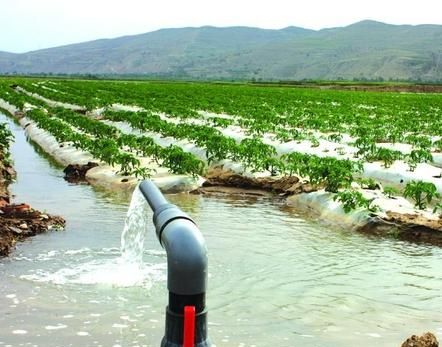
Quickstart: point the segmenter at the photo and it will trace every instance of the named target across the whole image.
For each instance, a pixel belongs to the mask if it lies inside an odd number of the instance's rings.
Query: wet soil
[[[287,196],[295,194],[312,192],[322,188],[303,181],[295,176],[278,177],[259,177],[257,178],[244,176],[229,170],[225,170],[218,167],[209,170],[205,176],[206,180],[201,188],[192,192],[201,194],[217,192],[235,193],[249,195],[265,195],[269,193],[277,194],[281,196]]]
[[[242,176],[230,170],[225,170],[219,167],[209,170],[206,176],[206,181],[202,187],[191,192],[192,194],[215,195],[230,195],[256,197],[268,197],[275,196],[284,197],[297,194],[313,192],[321,188],[320,186],[314,186],[307,182],[301,180],[295,176],[278,178],[274,177],[266,177],[258,178]],[[372,235],[392,237],[403,240],[420,243],[425,243],[442,246],[442,218],[436,219],[428,219],[418,215],[408,214],[402,214],[390,211],[387,211],[387,217],[383,218],[373,216],[368,223],[358,229],[360,232]]]
[[[53,229],[62,229],[66,223],[63,218],[42,213],[33,209],[28,204],[13,204],[11,205],[7,205],[0,209],[0,256],[4,256],[8,255],[18,241],[22,241],[27,238]]]
[[[396,212],[388,211],[386,212],[387,218],[373,218],[370,222],[359,229],[359,231],[364,233],[382,236],[390,236],[401,240],[419,243],[425,243],[440,246],[442,246],[442,218],[437,219],[427,219],[419,215],[407,214],[401,214]]]
[[[428,332],[420,336],[413,335],[404,342],[401,346],[402,347],[439,347],[439,344],[436,338],[432,333]]]
[[[76,164],[69,164],[63,171],[65,175],[64,178],[67,181],[71,183],[89,183],[86,179],[86,175],[87,171],[94,167],[98,166],[100,164],[93,162],[88,162],[88,163],[84,165]]]
[[[9,195],[7,190],[7,186],[10,181],[14,178],[16,174],[13,168],[10,166],[4,164],[4,157],[3,153],[0,152],[0,207],[1,207],[9,203]]]
[[[16,243],[27,238],[54,228],[61,228],[66,224],[63,218],[42,213],[33,209],[28,204],[11,204],[8,189],[8,185],[15,176],[15,172],[11,166],[5,164],[3,160],[3,154],[0,152],[0,256],[4,256],[8,255]]]

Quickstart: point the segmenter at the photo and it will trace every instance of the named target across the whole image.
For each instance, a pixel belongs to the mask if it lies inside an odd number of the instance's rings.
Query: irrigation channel
[[[212,197],[182,194],[167,197],[194,218],[204,235],[209,249],[209,288],[207,294],[209,313],[209,335],[215,346],[328,346],[397,346],[411,334],[432,331],[440,338],[442,334],[442,249],[433,246],[412,244],[391,239],[372,238],[345,230],[331,229],[321,222],[307,219],[281,202],[264,198]],[[166,257],[157,240],[151,221],[151,211],[145,209],[149,223],[140,267],[132,267],[123,261],[120,254],[120,241],[130,197],[125,198],[98,191],[87,185],[71,185],[64,181],[62,171],[25,139],[23,130],[3,115],[0,121],[8,121],[16,139],[11,149],[18,175],[17,180],[10,188],[17,201],[24,201],[39,209],[63,216],[67,222],[66,230],[42,234],[18,245],[11,257],[0,259],[0,346],[158,346],[164,333],[164,312],[167,301],[166,278]]]

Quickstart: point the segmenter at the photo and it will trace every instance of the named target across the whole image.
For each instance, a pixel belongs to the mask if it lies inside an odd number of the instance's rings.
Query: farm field
[[[380,346],[397,346],[411,334],[432,331],[440,338],[442,331],[440,284],[441,247],[422,244],[416,244],[388,238],[373,238],[342,228],[334,228],[309,220],[280,201],[261,197],[233,196],[212,197],[208,195],[172,194],[168,199],[195,218],[206,240],[209,252],[209,285],[207,296],[209,315],[209,336],[215,345],[227,347],[244,345],[292,347],[298,345],[327,347]],[[167,303],[165,256],[150,224],[146,235],[141,282],[132,286],[124,286],[128,273],[118,268],[120,238],[128,203],[87,185],[66,184],[62,176],[60,167],[41,155],[39,148],[27,143],[20,126],[12,125],[16,141],[11,150],[18,176],[10,192],[35,207],[65,217],[66,231],[42,234],[25,243],[20,243],[10,257],[0,259],[0,342],[14,346],[28,343],[51,347],[61,346],[68,339],[73,345],[132,346],[158,346],[164,331],[164,308]]]
[[[112,189],[128,189],[139,179],[151,177],[159,182],[169,176],[165,190],[191,190],[201,186],[201,177],[208,178],[205,185],[230,186],[265,189],[288,196],[289,203],[305,206],[318,212],[334,211],[326,217],[332,220],[345,220],[354,226],[362,227],[371,221],[374,215],[385,221],[408,225],[410,216],[426,229],[441,231],[442,149],[442,96],[438,94],[380,93],[193,83],[17,79],[2,79],[0,83],[0,98],[6,108],[25,117],[21,121],[32,139],[52,135],[54,143],[62,144],[62,153],[53,153],[56,159],[64,164],[85,164],[90,160],[101,164],[86,174],[90,182],[105,186],[110,177],[103,165],[113,172]],[[49,139],[45,138],[39,142],[48,143]]]
[[[383,93],[188,83],[2,78],[0,82],[0,123],[6,123],[16,140],[9,151],[18,175],[10,193],[43,210],[66,218],[66,231],[40,235],[18,246],[7,260],[0,260],[0,275],[7,279],[0,287],[0,344],[15,346],[33,344],[56,347],[68,339],[75,345],[156,346],[162,337],[165,300],[165,254],[149,227],[141,264],[135,277],[121,265],[119,244],[129,197],[139,181],[149,177],[197,222],[207,241],[210,256],[208,300],[210,337],[216,346],[277,346],[311,345],[324,347],[395,346],[411,334],[429,331],[442,336],[440,285],[442,157],[442,98],[441,94]],[[90,185],[65,182],[62,171],[69,165],[79,181],[86,180]]]

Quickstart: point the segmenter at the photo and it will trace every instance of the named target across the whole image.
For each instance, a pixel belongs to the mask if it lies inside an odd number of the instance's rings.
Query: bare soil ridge
[[[0,152],[0,256],[7,256],[13,250],[16,243],[24,240],[29,237],[42,233],[55,228],[62,228],[65,224],[65,220],[58,216],[54,216],[37,211],[26,204],[15,204],[10,202],[10,196],[8,190],[8,185],[15,176],[15,170],[9,165],[5,164],[4,159],[4,154]]]

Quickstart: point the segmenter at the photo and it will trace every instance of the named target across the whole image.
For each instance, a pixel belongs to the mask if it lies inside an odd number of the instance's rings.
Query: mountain
[[[120,37],[113,39],[104,39],[18,54],[0,52],[0,73],[36,74],[41,73],[66,74],[103,74],[107,75],[130,74],[177,78],[212,79],[254,79],[277,80],[326,79],[407,79],[427,81],[442,81],[442,25],[393,25],[367,20],[344,27],[324,29],[317,31],[295,27],[273,30],[245,27],[230,27],[222,28],[212,27],[165,29],[138,35]]]

